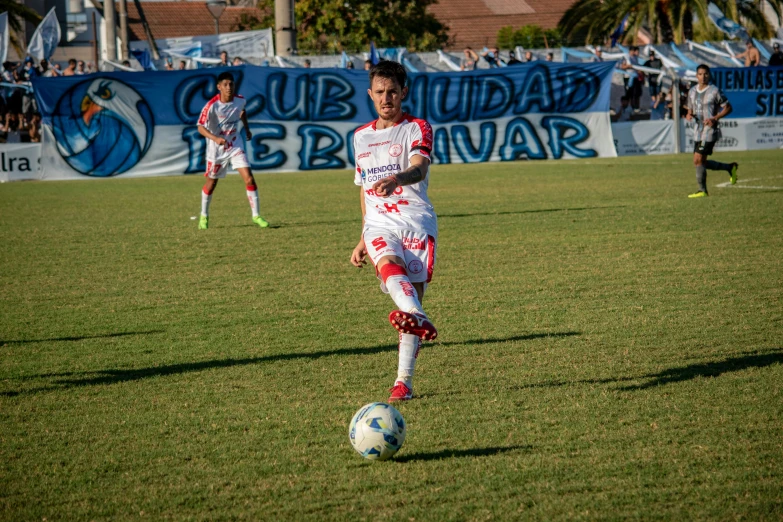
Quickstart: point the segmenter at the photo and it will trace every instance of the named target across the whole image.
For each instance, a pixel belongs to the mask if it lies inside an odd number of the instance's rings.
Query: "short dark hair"
[[[710,68],[708,65],[704,64],[700,64],[697,68],[697,72],[700,70],[704,70],[708,73],[710,73]]]
[[[407,81],[407,74],[404,67],[400,63],[389,60],[381,60],[370,68],[369,76],[371,86],[376,77],[396,80],[401,88],[405,88]]]
[[[234,78],[232,73],[225,71],[227,72],[224,72],[220,73],[217,79],[217,83],[220,83],[225,80],[229,80],[234,83]]]
[[[74,65],[74,67],[77,63],[78,62],[74,59],[69,59],[68,62],[69,65]]]

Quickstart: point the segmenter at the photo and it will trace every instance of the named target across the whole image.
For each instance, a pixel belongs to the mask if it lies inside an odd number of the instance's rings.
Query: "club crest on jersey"
[[[399,144],[394,144],[390,146],[388,154],[393,157],[397,157],[401,155],[402,151],[403,150],[401,145]]]

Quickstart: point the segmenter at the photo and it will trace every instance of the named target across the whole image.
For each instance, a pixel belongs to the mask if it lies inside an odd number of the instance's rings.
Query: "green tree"
[[[577,0],[563,16],[558,27],[569,42],[603,43],[627,15],[628,19],[628,26],[625,32],[625,40],[632,42],[640,29],[646,29],[651,35],[655,43],[681,43],[686,39],[693,39],[694,35],[712,33],[707,11],[710,0],[648,0],[640,2],[632,0]],[[783,0],[715,0],[716,5],[721,8],[725,15],[746,27],[753,37],[766,38],[773,36],[773,29],[762,13],[765,6],[770,6],[779,19],[783,10]]]
[[[0,13],[4,12],[8,12],[8,22],[10,30],[9,40],[19,56],[25,55],[25,43],[19,40],[18,34],[22,32],[24,22],[29,22],[33,24],[39,24],[43,17],[34,10],[19,3],[14,0],[0,0]]]
[[[299,0],[294,4],[297,30],[297,45],[301,52],[334,53],[344,51],[366,51],[373,40],[378,47],[406,47],[411,50],[430,51],[443,47],[448,41],[447,28],[427,11],[427,7],[438,0]],[[259,0],[257,6],[267,15],[264,21],[260,20],[249,24],[249,28],[274,27],[274,0]]]
[[[499,29],[497,36],[497,40],[496,44],[499,49],[513,49],[516,45],[514,37],[515,33],[512,26],[506,26]]]

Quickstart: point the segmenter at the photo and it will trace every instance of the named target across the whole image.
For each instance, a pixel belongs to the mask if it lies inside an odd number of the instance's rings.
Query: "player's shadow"
[[[702,377],[718,377],[727,373],[740,371],[752,368],[762,368],[778,364],[783,364],[783,348],[773,348],[764,353],[750,352],[741,355],[720,360],[693,364],[666,369],[660,372],[638,376],[627,376],[599,379],[587,379],[567,381],[548,381],[517,386],[512,389],[548,388],[588,384],[596,384],[596,385],[638,381],[645,381],[639,384],[631,384],[617,388],[622,391],[636,391],[694,379]]]
[[[449,449],[436,452],[422,452],[410,454],[404,454],[398,457],[393,458],[392,462],[403,463],[422,461],[442,460],[446,459],[468,457],[482,457],[491,456],[514,451],[529,452],[533,449],[531,445],[518,445],[514,446],[477,448],[461,450],[453,450]]]
[[[457,214],[438,214],[439,219],[459,218],[481,216],[508,215],[530,214],[537,213],[583,211],[592,210],[598,210],[614,208],[622,208],[626,205],[618,205],[614,206],[587,207],[565,208],[539,209],[522,210],[516,211],[486,212],[461,213]]]
[[[148,331],[125,332],[110,333],[97,335],[71,336],[56,337],[40,339],[0,340],[0,346],[7,344],[24,344],[46,342],[69,341],[78,341],[92,339],[105,339],[118,337],[153,334],[164,333],[166,330],[146,330]]]
[[[47,386],[25,390],[0,392],[0,396],[12,397],[16,395],[58,390],[74,387],[115,384],[140,380],[154,377],[176,375],[215,369],[297,360],[312,360],[324,357],[366,355],[397,351],[397,344],[368,347],[348,348],[305,353],[290,353],[248,358],[210,360],[197,362],[176,364],[134,369],[108,369],[81,373],[67,372],[56,374],[43,374],[26,376],[22,379],[46,378],[52,379],[51,384]],[[444,342],[438,344],[442,346],[499,343],[510,341],[521,341],[552,337],[563,337],[579,334],[576,332],[522,334],[504,338],[494,338]]]

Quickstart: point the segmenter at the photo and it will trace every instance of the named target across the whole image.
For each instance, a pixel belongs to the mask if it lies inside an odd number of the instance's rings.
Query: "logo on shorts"
[[[413,274],[417,274],[421,273],[424,267],[423,268],[423,263],[419,260],[417,259],[413,259],[408,265],[408,270]]]
[[[399,144],[393,144],[389,149],[389,155],[393,157],[396,157],[401,155],[402,151],[402,146]]]

